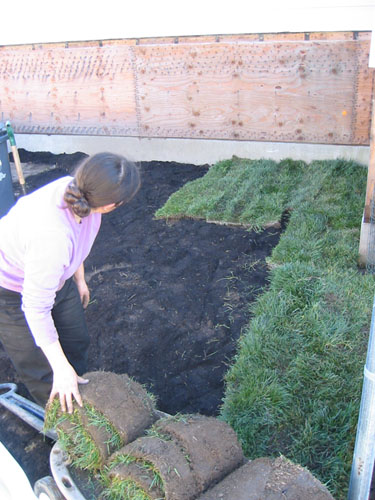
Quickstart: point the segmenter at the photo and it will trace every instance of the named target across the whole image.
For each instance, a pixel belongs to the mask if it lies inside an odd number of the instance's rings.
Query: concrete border
[[[370,148],[366,146],[352,146],[294,143],[216,140],[182,139],[155,139],[126,137],[58,135],[19,134],[16,138],[18,148],[23,148],[29,151],[48,151],[55,154],[81,152],[88,154],[94,154],[101,151],[109,151],[125,155],[136,161],[173,161],[200,165],[205,164],[212,165],[218,161],[230,158],[234,155],[239,157],[253,159],[267,158],[277,161],[287,158],[298,160],[303,160],[308,163],[314,160],[322,160],[342,158],[348,160],[353,160],[363,165],[367,166],[369,162]]]

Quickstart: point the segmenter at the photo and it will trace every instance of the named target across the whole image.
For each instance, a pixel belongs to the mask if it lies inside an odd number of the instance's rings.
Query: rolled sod
[[[244,456],[236,435],[232,428],[227,424],[212,417],[207,417],[200,415],[177,415],[158,420],[148,432],[148,436],[142,437],[123,447],[110,458],[109,465],[109,481],[113,483],[108,488],[108,498],[117,498],[119,485],[123,482],[125,488],[133,481],[137,487],[143,491],[144,497],[149,499],[164,498],[168,500],[193,500],[203,491],[217,482],[245,462]],[[158,482],[158,490],[154,485]],[[155,481],[155,475],[160,479]],[[111,492],[117,491],[111,497]],[[162,489],[163,496],[159,497]]]
[[[83,401],[93,407],[107,418],[122,438],[124,444],[131,442],[142,434],[156,419],[155,408],[152,400],[142,385],[130,378],[125,374],[120,375],[110,372],[99,371],[97,372],[88,372],[83,377],[90,380],[89,384],[80,385],[80,390]]]
[[[151,466],[161,480],[163,496],[157,496],[158,494],[153,488],[144,490],[146,497],[151,499],[158,498],[164,498],[168,500],[191,500],[197,497],[198,487],[194,475],[190,467],[188,459],[181,451],[181,449],[172,441],[166,441],[156,437],[140,437],[135,441],[127,445],[113,455],[115,463],[121,458],[135,460],[139,468],[138,475],[147,477],[147,483],[153,482],[151,474],[145,471],[145,466]],[[123,464],[115,465],[112,469],[109,463],[110,470],[109,476],[112,481],[117,480],[128,481],[131,479],[135,480],[138,486],[141,486],[141,481],[134,478],[134,469],[128,472],[128,466]]]
[[[237,469],[212,488],[198,498],[198,500],[227,500],[231,499],[244,500],[334,500],[332,496],[324,485],[317,480],[309,471],[298,465],[297,466],[282,456],[275,459],[269,458],[261,458],[248,462]]]
[[[226,423],[215,418],[198,415],[190,415],[184,418],[171,417],[157,421],[153,428],[162,435],[169,437],[178,445],[188,459],[198,486],[199,493],[218,481],[244,462],[244,455],[234,430]]]
[[[83,376],[89,379],[90,383],[80,386],[80,391],[83,403],[82,409],[75,402],[73,414],[62,413],[57,399],[46,412],[46,428],[53,426],[57,429],[59,440],[70,456],[74,465],[80,468],[94,471],[102,468],[108,458],[113,452],[142,435],[145,431],[157,418],[152,398],[140,384],[131,379],[126,375],[119,375],[109,372],[88,372]]]
[[[147,499],[158,500],[165,498],[164,491],[155,480],[154,475],[143,465],[136,462],[129,462],[131,463],[124,464],[120,463],[114,467],[111,473],[111,494],[108,498],[122,498],[122,500],[132,499],[135,495],[136,492],[140,492],[139,496]]]

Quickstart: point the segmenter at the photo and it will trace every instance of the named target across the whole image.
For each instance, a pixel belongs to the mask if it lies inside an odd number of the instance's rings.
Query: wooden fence
[[[371,32],[342,32],[338,33],[310,33],[139,39],[0,47],[0,121],[10,120],[16,133],[71,134],[171,138],[186,138],[366,145],[370,142],[371,109],[373,70],[368,68]]]

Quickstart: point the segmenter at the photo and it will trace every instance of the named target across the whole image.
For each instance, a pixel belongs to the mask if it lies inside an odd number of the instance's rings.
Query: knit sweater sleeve
[[[69,265],[72,249],[72,245],[68,237],[60,232],[54,231],[49,231],[34,236],[27,246],[25,254],[24,280],[22,294],[22,306],[27,322],[37,346],[43,347],[56,341],[58,336],[53,320],[51,312],[56,297],[56,293],[63,284],[62,276],[65,268]]]

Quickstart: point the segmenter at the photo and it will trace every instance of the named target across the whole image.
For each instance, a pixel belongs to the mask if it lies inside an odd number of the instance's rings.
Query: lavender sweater
[[[73,177],[63,177],[18,200],[16,204],[0,221],[0,286],[22,294],[22,309],[37,346],[45,346],[57,340],[58,336],[51,314],[56,292],[61,289],[65,281],[73,275],[88,255],[100,227],[101,215],[96,213],[82,219],[81,223],[77,223],[71,211],[63,200],[64,190]]]

